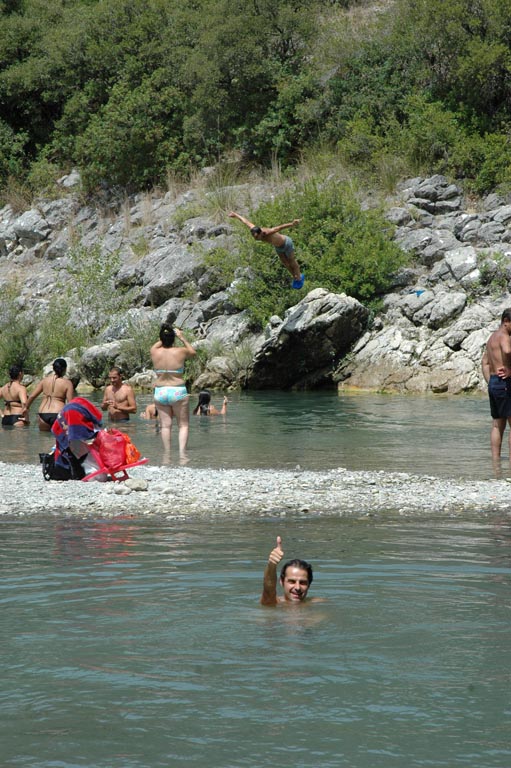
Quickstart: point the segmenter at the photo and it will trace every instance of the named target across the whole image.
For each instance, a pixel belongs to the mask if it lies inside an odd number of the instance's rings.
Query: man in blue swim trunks
[[[491,414],[493,421],[490,440],[491,444],[492,459],[497,462],[500,458],[502,441],[507,422],[510,426],[509,439],[509,454],[511,459],[511,308],[504,310],[501,319],[501,325],[488,339],[482,360],[482,367],[483,375],[488,385]]]
[[[293,221],[270,228],[262,227],[257,226],[241,215],[235,212],[231,211],[228,217],[237,219],[248,227],[254,239],[271,244],[275,249],[281,262],[293,277],[292,288],[297,289],[302,289],[304,282],[304,276],[300,271],[295,255],[293,242],[290,237],[280,234],[281,230],[296,226],[301,221],[295,218]]]

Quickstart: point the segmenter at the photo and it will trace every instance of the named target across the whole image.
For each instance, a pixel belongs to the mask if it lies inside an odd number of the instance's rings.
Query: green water
[[[507,768],[511,764],[509,652],[511,645],[511,531],[509,519],[480,523],[395,523],[317,519],[255,521],[241,517],[233,521],[167,522],[52,520],[0,521],[2,675],[0,679],[0,742],[2,768],[156,768],[174,766],[225,768],[275,766],[282,768],[414,768]],[[311,594],[328,598],[326,603],[286,609],[264,609],[258,604],[263,564],[279,532],[287,555],[310,558],[316,570]]]
[[[351,469],[398,471],[439,476],[484,479],[494,476],[489,447],[490,416],[487,398],[482,396],[450,397],[385,396],[372,394],[340,395],[331,392],[309,393],[256,392],[231,395],[227,417],[202,418],[191,417],[189,453],[191,467],[231,468],[235,467],[252,468],[258,467],[324,469],[342,466]],[[27,429],[0,430],[0,456],[2,461],[38,463],[38,453],[49,449],[53,443],[52,435],[38,432],[35,422]],[[162,444],[154,423],[145,421],[136,416],[127,424],[122,424],[142,453],[155,465],[162,464]],[[508,449],[505,438],[503,471],[509,474]],[[136,397],[140,412],[149,401],[149,395]],[[177,430],[173,429],[174,458],[177,462]],[[98,403],[100,396],[96,394],[90,398]],[[218,405],[222,401],[219,395],[214,400]]]

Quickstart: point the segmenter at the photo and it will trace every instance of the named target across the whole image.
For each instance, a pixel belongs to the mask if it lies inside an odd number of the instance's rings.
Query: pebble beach
[[[455,517],[472,518],[511,515],[511,483],[504,479],[483,481],[453,480],[402,473],[351,471],[341,468],[324,471],[281,471],[258,469],[199,469],[182,466],[141,466],[130,471],[130,479],[123,482],[44,481],[39,465],[0,463],[0,515],[6,518],[71,516],[105,518],[128,516],[136,518],[179,519],[243,516],[276,517],[309,515],[361,519],[374,516],[445,519]]]

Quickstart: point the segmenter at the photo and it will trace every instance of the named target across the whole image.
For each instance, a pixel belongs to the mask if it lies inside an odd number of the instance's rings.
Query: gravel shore
[[[130,480],[125,482],[44,482],[39,465],[0,463],[0,515],[9,517],[48,516],[112,517],[123,515],[160,518],[210,518],[216,516],[263,516],[314,515],[359,518],[377,515],[423,518],[476,517],[496,515],[511,515],[511,483],[504,480],[472,481],[443,479],[399,473],[351,471],[340,468],[321,472],[257,470],[222,470],[143,466],[130,470]]]

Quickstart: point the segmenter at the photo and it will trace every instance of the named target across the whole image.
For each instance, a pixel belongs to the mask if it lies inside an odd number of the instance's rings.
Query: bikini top
[[[4,402],[6,407],[9,406],[9,407],[14,404],[19,405],[23,405],[20,399],[16,400],[9,400],[5,398],[4,397]],[[6,385],[9,392],[9,395],[11,395],[11,382]]]
[[[53,399],[57,399],[65,403],[66,399],[58,395],[54,394],[54,391],[57,378],[59,378],[58,376],[54,374],[52,384],[51,391],[49,394],[43,393],[48,402],[52,400]]]
[[[184,373],[184,367],[182,367],[182,368],[174,370],[164,369],[154,369],[154,372],[158,374],[166,373],[175,374],[180,374]]]

